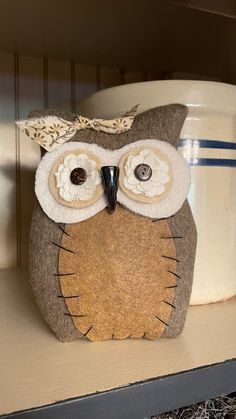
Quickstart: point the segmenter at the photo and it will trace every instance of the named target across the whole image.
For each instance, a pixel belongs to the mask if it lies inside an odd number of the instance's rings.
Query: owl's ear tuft
[[[180,135],[184,122],[188,113],[188,107],[184,105],[180,104],[171,104],[168,105],[157,107],[144,112],[140,114],[136,117],[131,131],[134,136],[138,131],[140,139],[148,138],[151,139],[155,139],[168,142],[173,146],[177,148]]]

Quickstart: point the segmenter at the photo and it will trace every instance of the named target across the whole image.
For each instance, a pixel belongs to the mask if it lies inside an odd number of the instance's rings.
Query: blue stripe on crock
[[[190,159],[186,159],[190,166],[211,166],[230,167],[236,167],[236,160],[234,159],[228,159],[210,158],[188,158]]]
[[[183,147],[187,145],[198,146],[196,147],[203,148],[222,149],[229,149],[236,150],[236,143],[234,142],[230,142],[217,140],[197,139],[180,139],[179,143],[179,147]]]
[[[179,143],[179,147],[185,148],[187,146],[202,148],[217,149],[221,149],[236,150],[236,143],[217,140],[197,139],[180,139]],[[214,158],[187,158],[185,157],[188,162],[192,166],[205,166],[232,167],[236,167],[236,159]]]

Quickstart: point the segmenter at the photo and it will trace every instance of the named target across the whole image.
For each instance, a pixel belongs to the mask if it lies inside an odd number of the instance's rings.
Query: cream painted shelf
[[[223,393],[227,393],[236,390],[236,336],[235,331],[236,299],[206,306],[190,307],[186,326],[183,335],[174,339],[162,339],[158,341],[138,340],[115,341],[92,343],[85,340],[64,344],[57,340],[44,323],[33,301],[26,272],[22,270],[1,270],[0,275],[0,328],[1,332],[0,349],[0,416],[16,412],[12,417],[19,418],[53,418],[57,419],[92,418],[138,419],[147,418],[162,411],[181,406]]]

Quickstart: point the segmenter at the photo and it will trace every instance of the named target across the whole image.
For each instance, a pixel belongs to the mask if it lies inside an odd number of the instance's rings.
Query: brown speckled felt
[[[59,272],[74,272],[68,277],[63,276],[59,278],[63,296],[73,296],[65,299],[68,311],[72,316],[75,326],[84,334],[89,330],[87,337],[92,340],[121,339],[128,337],[146,337],[150,339],[155,339],[159,337],[169,322],[175,289],[167,287],[176,285],[176,252],[174,240],[161,238],[171,236],[171,231],[166,219],[154,224],[151,219],[134,214],[118,205],[114,214],[110,216],[105,209],[92,218],[80,223],[67,225],[61,243],[63,247],[59,253]],[[74,254],[64,249],[73,249]],[[174,259],[169,259],[163,256],[169,256]]]
[[[137,215],[118,205],[115,213],[111,216],[105,209],[93,217],[80,223],[63,225],[57,224],[48,218],[37,202],[32,222],[30,248],[30,273],[32,286],[37,302],[46,321],[60,340],[69,341],[85,336],[90,340],[121,339],[128,337],[145,337],[151,339],[155,339],[161,336],[177,336],[183,329],[191,292],[196,243],[196,229],[187,200],[177,214],[164,220],[153,220]],[[114,135],[89,130],[77,132],[71,140],[98,144],[108,149],[116,149],[135,141],[147,138],[165,140],[175,146],[188,110],[184,105],[169,105],[150,110],[136,117],[132,129],[126,133]],[[29,116],[36,117],[54,113],[63,118],[73,120],[73,114],[51,111],[35,111]]]

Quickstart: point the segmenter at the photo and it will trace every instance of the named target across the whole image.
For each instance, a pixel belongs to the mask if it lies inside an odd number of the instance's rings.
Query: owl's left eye
[[[122,190],[131,198],[137,201],[150,203],[151,202],[157,202],[165,196],[169,192],[172,182],[172,171],[171,164],[167,156],[159,150],[149,147],[138,147],[133,149],[123,157],[120,163],[121,176],[120,183]]]
[[[150,166],[146,164],[138,164],[135,169],[134,172],[136,178],[141,181],[148,181],[152,176],[152,170]]]

